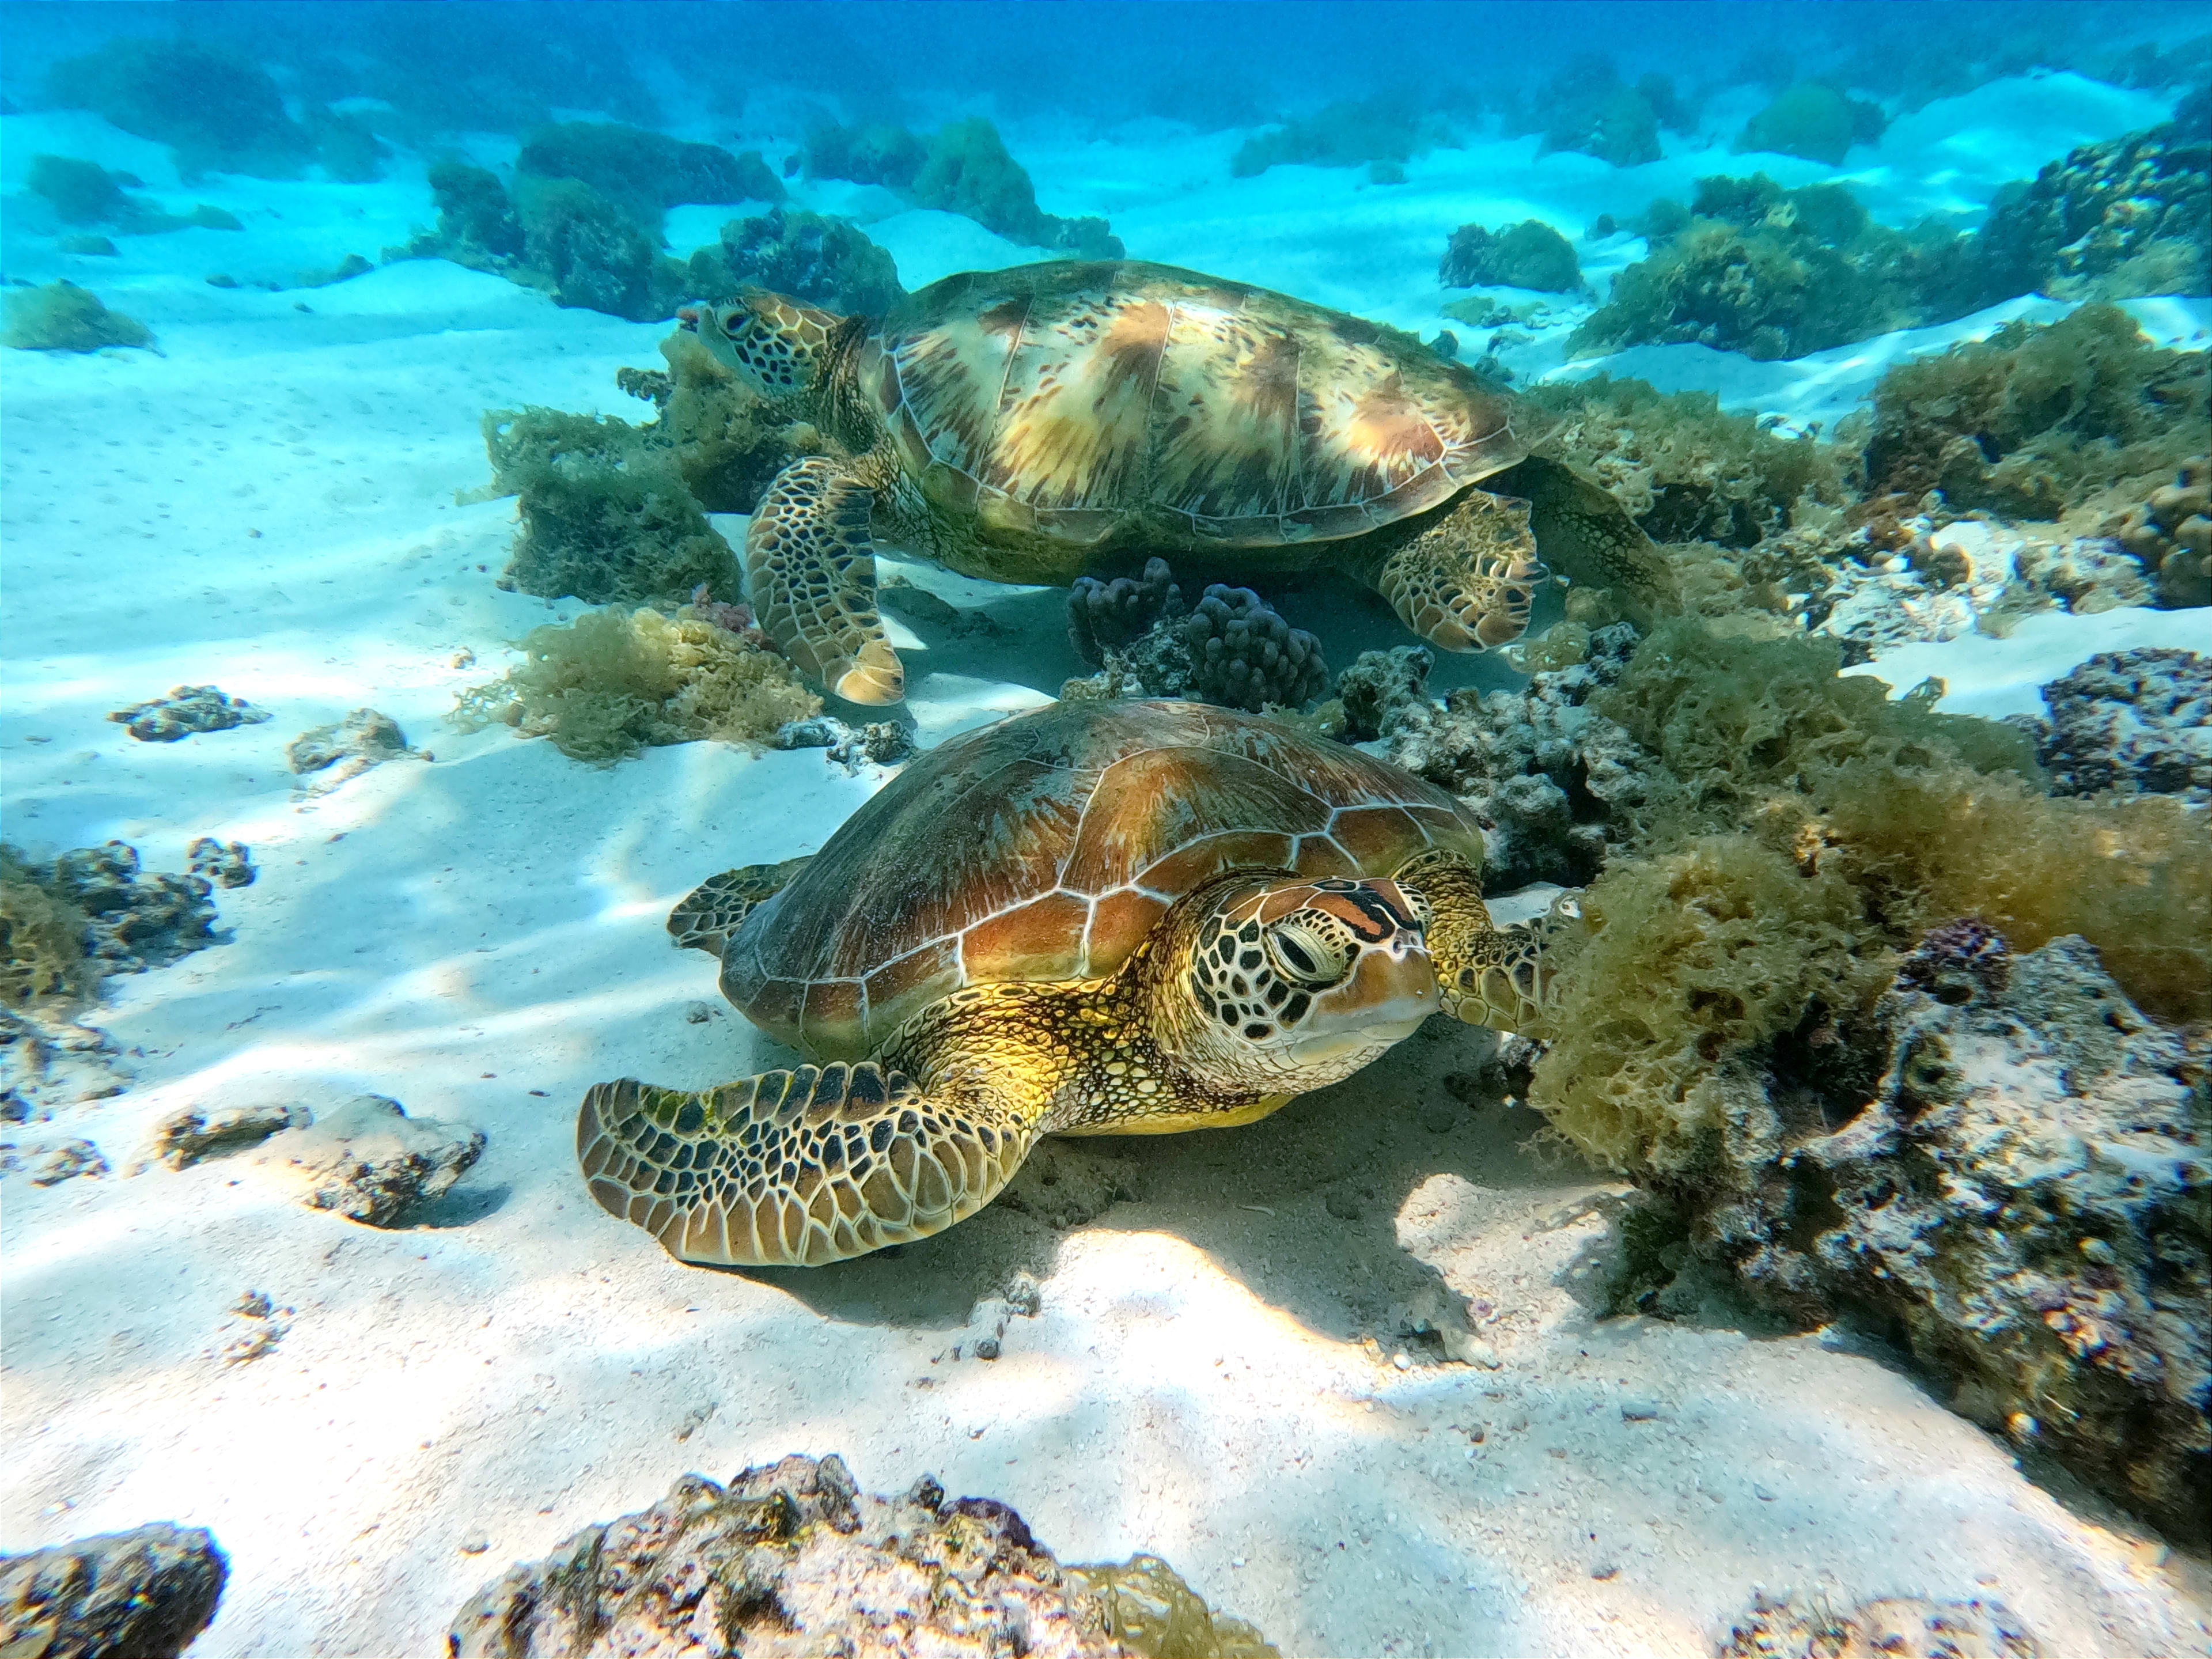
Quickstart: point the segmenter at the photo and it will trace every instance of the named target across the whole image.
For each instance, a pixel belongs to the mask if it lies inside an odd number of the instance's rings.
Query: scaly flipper
[[[719,958],[728,939],[734,934],[750,910],[793,881],[809,860],[810,855],[775,864],[751,865],[721,872],[702,883],[673,908],[665,923],[677,947],[698,949]]]
[[[1671,610],[1677,593],[1671,568],[1650,538],[1608,492],[1559,461],[1533,455],[1489,482],[1528,498],[1534,539],[1545,559],[1572,582],[1615,590],[1635,608]]]
[[[1445,1011],[1464,1022],[1540,1039],[1547,1034],[1549,980],[1546,948],[1559,923],[1556,914],[1501,929],[1495,927],[1480,895],[1480,874],[1455,855],[1433,850],[1418,855],[1396,872],[1395,879],[1425,899],[1434,915],[1426,933]]]
[[[1455,508],[1390,554],[1373,574],[1373,586],[1390,602],[1407,627],[1445,651],[1470,652],[1501,647],[1519,639],[1526,629],[1535,589],[1547,574],[1537,559],[1535,538],[1530,532],[1528,503],[1473,489]]]
[[[727,1266],[817,1266],[933,1234],[981,1210],[1018,1169],[1035,1137],[1036,1124],[1000,1093],[970,1086],[933,1096],[905,1075],[872,1062],[767,1072],[697,1094],[623,1080],[593,1086],[582,1103],[577,1126],[578,1156],[592,1195],[608,1212],[641,1225],[684,1261]]]
[[[817,456],[795,461],[777,475],[752,514],[744,546],[749,594],[760,624],[795,665],[839,696],[871,705],[898,702],[904,696],[904,673],[874,606],[875,568],[871,519],[876,494],[828,458]]]

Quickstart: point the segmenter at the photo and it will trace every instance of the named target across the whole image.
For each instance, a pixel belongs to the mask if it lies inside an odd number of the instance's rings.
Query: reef
[[[331,1109],[319,1118],[301,1108],[305,1123],[268,1136],[253,1161],[295,1186],[307,1207],[332,1211],[365,1224],[381,1227],[404,1224],[414,1212],[446,1194],[482,1154],[487,1141],[483,1132],[432,1119],[409,1116],[398,1101],[366,1093]]]
[[[561,306],[592,309],[634,321],[662,320],[672,316],[686,286],[687,270],[659,251],[658,234],[641,229],[622,208],[585,183],[571,179],[532,179],[517,192],[524,249],[519,264],[510,273],[545,287]]]
[[[1885,1597],[1844,1610],[1820,1595],[1774,1595],[1757,1592],[1749,1609],[1733,1622],[1728,1639],[1718,1650],[1719,1659],[2044,1659],[2045,1651],[2023,1622],[2001,1603],[1975,1601],[1940,1602],[1916,1597]]]
[[[428,758],[422,751],[410,746],[401,728],[391,717],[372,708],[355,708],[339,721],[318,726],[301,734],[286,746],[287,764],[295,775],[312,780],[302,787],[312,796],[325,793],[383,763],[398,758]]]
[[[97,847],[75,849],[46,863],[27,860],[13,847],[0,849],[0,1000],[18,1006],[48,998],[70,1003],[94,995],[103,976],[165,966],[218,941],[210,880],[200,874],[142,873],[137,849],[118,840]]]
[[[228,1576],[228,1559],[208,1531],[157,1522],[125,1533],[97,1535],[20,1554],[0,1556],[0,1651],[38,1659],[177,1659],[213,1619]]]
[[[876,125],[848,129],[828,125],[811,133],[805,165],[809,177],[841,178],[886,185],[917,206],[963,215],[1012,241],[1053,249],[1079,259],[1122,258],[1125,250],[1103,217],[1061,218],[1041,211],[1028,173],[1011,156],[994,124],[978,118],[950,123],[926,141],[901,128]]]
[[[1401,647],[1384,651],[1364,652],[1338,678],[1334,702],[1341,712],[1342,726],[1333,734],[1350,742],[1377,740],[1398,731],[1407,720],[1434,709],[1425,684],[1436,659],[1426,647]]]
[[[260,68],[185,40],[115,39],[85,55],[55,62],[47,74],[47,96],[60,106],[91,109],[122,131],[170,146],[179,173],[187,178],[211,169],[275,178],[298,177],[315,149],[311,135],[289,116],[276,82]]]
[[[508,194],[495,173],[459,161],[448,159],[431,163],[426,176],[440,215],[436,232],[419,235],[405,248],[386,250],[386,258],[406,257],[443,258],[468,267],[505,274],[524,252],[524,232]]]
[[[107,720],[125,725],[131,737],[142,741],[171,743],[200,733],[266,722],[274,716],[210,684],[175,686],[167,695],[110,713]]]
[[[523,737],[544,736],[570,758],[608,765],[653,746],[707,739],[755,744],[767,743],[787,722],[818,714],[822,704],[781,658],[686,605],[671,617],[645,607],[630,613],[619,606],[582,614],[569,623],[536,628],[519,643],[526,660],[499,680],[463,693],[453,717],[465,730],[505,723]]]
[[[518,177],[577,180],[622,211],[633,223],[658,238],[665,209],[683,204],[781,203],[787,191],[756,150],[733,154],[713,145],[684,142],[651,130],[613,123],[565,123],[538,128],[524,140],[515,164]]]
[[[1204,1654],[1234,1659],[1276,1653],[1248,1623],[1212,1611],[1159,1559],[1144,1555],[1117,1567],[1062,1567],[1011,1507],[990,1498],[951,1498],[927,1475],[896,1499],[861,1493],[839,1456],[796,1457],[742,1472],[726,1486],[689,1474],[653,1509],[577,1533],[543,1561],[517,1566],[459,1610],[447,1642],[454,1656],[522,1659],[592,1650],[785,1656],[836,1652],[873,1656],[921,1650],[955,1659],[1017,1653],[1051,1659]]]
[[[2051,773],[2051,792],[2059,795],[2089,795],[2106,792],[2175,794],[2196,805],[2212,805],[2212,657],[2179,649],[2145,647],[2097,655],[2040,690],[2050,714],[2037,730],[2039,761]]]
[[[2120,485],[2132,485],[2147,495],[2202,450],[2212,410],[2212,356],[2158,347],[2117,307],[2092,303],[2051,325],[2008,322],[1985,340],[1962,343],[1939,356],[1901,362],[1885,374],[1873,394],[1873,428],[1865,450],[1868,495],[1878,506],[1885,497],[1910,509],[1934,489],[1954,514],[1979,507],[2014,518],[2051,520]]]
[[[1738,153],[1763,150],[1841,167],[1853,145],[1876,143],[1887,126],[1887,118],[1879,105],[1850,97],[1838,88],[1821,82],[1805,82],[1790,86],[1751,118],[1732,148]]]
[[[1211,584],[1187,614],[1166,562],[1154,558],[1139,580],[1079,578],[1071,591],[1068,609],[1070,641],[1088,662],[1103,665],[1103,673],[1062,686],[1063,697],[1182,696],[1260,714],[1272,708],[1296,710],[1328,690],[1329,674],[1317,639],[1305,630],[1294,629],[1251,589]],[[1141,630],[1116,645],[1112,642],[1143,615],[1151,617]]]
[[[1452,139],[1450,128],[1435,112],[1422,108],[1406,96],[1384,94],[1362,100],[1341,100],[1245,140],[1231,160],[1231,174],[1237,178],[1254,177],[1277,165],[1304,165],[1337,167],[1369,167],[1373,182],[1404,182],[1403,164]],[[1396,168],[1395,179],[1382,170]]]
[[[91,291],[63,279],[42,286],[7,289],[5,295],[5,323],[0,343],[12,349],[90,353],[107,347],[153,348],[154,336],[142,323],[103,304]]]
[[[730,222],[722,228],[719,247],[696,250],[688,264],[691,287],[696,295],[714,301],[733,297],[743,285],[757,286],[843,314],[884,315],[904,295],[892,257],[847,220],[780,206],[765,216]]]
[[[823,453],[826,441],[811,423],[791,421],[747,387],[688,331],[673,331],[659,345],[668,368],[661,373],[629,369],[617,371],[617,383],[628,393],[654,402],[659,418],[640,435],[646,448],[664,446],[695,501],[707,513],[750,513],[776,474],[799,455]]]
[[[1563,69],[1530,100],[1505,109],[1505,133],[1541,132],[1540,155],[1565,149],[1590,155],[1623,168],[1660,160],[1659,136],[1662,106],[1678,120],[1681,118],[1670,83],[1662,76],[1646,76],[1634,87],[1623,82],[1610,59],[1583,56]]]
[[[1493,232],[1474,222],[1460,226],[1452,234],[1439,265],[1438,282],[1445,287],[1509,286],[1552,292],[1576,292],[1583,287],[1583,275],[1571,242],[1540,220],[1528,219]]]
[[[547,597],[573,596],[592,604],[678,603],[703,583],[728,592],[740,587],[736,559],[700,511],[671,450],[622,420],[528,408],[487,411],[482,424],[497,493],[516,495],[520,524],[510,562],[499,579],[501,586]]]
[[[2156,603],[2167,609],[2212,605],[2212,457],[2200,456],[2182,464],[2170,481],[2158,485],[2143,499],[2105,516],[2097,526],[2100,532],[2139,562],[2155,584]]]

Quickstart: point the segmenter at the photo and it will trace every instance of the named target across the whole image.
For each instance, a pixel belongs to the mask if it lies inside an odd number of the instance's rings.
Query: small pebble
[[[1623,1401],[1620,1408],[1622,1418],[1628,1421],[1641,1421],[1655,1419],[1660,1413],[1660,1407],[1656,1402],[1638,1399]]]
[[[996,1338],[986,1336],[976,1340],[973,1346],[974,1357],[981,1360],[994,1360],[1000,1357],[1001,1350],[1000,1341]]]
[[[479,1535],[463,1541],[459,1547],[461,1553],[472,1555],[483,1553],[489,1549],[489,1540]]]
[[[1776,1494],[1763,1485],[1754,1483],[1752,1488],[1754,1498],[1763,1502],[1776,1502]]]
[[[1396,1370],[1402,1372],[1410,1370],[1412,1364],[1411,1358],[1402,1351],[1393,1355],[1391,1363]]]
[[[1603,1581],[1609,1580],[1616,1577],[1620,1570],[1617,1564],[1608,1561],[1595,1565],[1590,1571],[1590,1576],[1594,1580]]]

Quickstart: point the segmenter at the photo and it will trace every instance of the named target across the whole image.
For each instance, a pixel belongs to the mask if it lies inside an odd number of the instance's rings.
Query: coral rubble
[[[296,1103],[258,1103],[211,1107],[186,1106],[171,1113],[155,1125],[148,1141],[143,1163],[161,1163],[174,1171],[207,1159],[256,1146],[282,1131],[311,1127],[314,1119],[309,1108]]]
[[[2039,735],[2039,758],[2051,773],[2053,794],[2088,795],[2108,790],[2176,794],[2198,805],[2212,804],[2212,657],[2179,649],[2145,647],[2098,655],[2041,689],[2050,714]]]
[[[210,685],[177,685],[167,695],[108,714],[109,720],[125,725],[131,736],[142,741],[171,743],[197,733],[224,730],[268,721],[273,715]]]
[[[122,1534],[103,1534],[0,1559],[0,1650],[36,1659],[82,1655],[86,1659],[176,1659],[212,1620],[228,1576],[228,1559],[208,1531],[157,1522]]]
[[[1119,1567],[1062,1567],[1006,1504],[980,1498],[951,1499],[927,1475],[894,1500],[860,1492],[839,1456],[796,1457],[744,1471],[725,1486],[691,1474],[650,1510],[578,1533],[543,1561],[517,1566],[459,1610],[448,1640],[453,1654],[513,1659],[592,1651],[687,1651],[766,1656],[836,1652],[872,1656],[923,1651],[952,1659],[1016,1653],[1063,1659],[1115,1654],[1261,1656],[1276,1652],[1245,1622],[1213,1613],[1157,1558],[1139,1557]]]
[[[422,751],[410,746],[401,728],[391,717],[370,708],[353,709],[340,720],[315,726],[299,735],[286,746],[286,761],[293,773],[310,781],[304,787],[309,794],[323,794],[386,761],[404,757],[424,758]]]
[[[0,1122],[27,1122],[50,1115],[53,1109],[122,1093],[130,1085],[116,1044],[106,1031],[70,1019],[53,1000],[17,1006],[14,981],[18,945],[9,935],[13,925],[3,902],[0,905]],[[7,888],[0,888],[0,897],[12,897]]]
[[[5,292],[5,326],[0,342],[11,349],[86,353],[110,347],[152,348],[155,337],[134,319],[106,307],[88,290],[62,278],[40,287],[9,288]]]
[[[1861,1603],[1846,1612],[1820,1595],[1774,1595],[1757,1592],[1748,1610],[1733,1622],[1728,1639],[1718,1650],[1719,1659],[2043,1659],[2045,1651],[2021,1620],[2000,1603],[1978,1601],[1937,1602],[1917,1597],[1887,1597]]]
[[[307,1112],[306,1124],[269,1135],[253,1160],[298,1188],[302,1203],[312,1208],[333,1211],[374,1227],[403,1224],[414,1210],[444,1195],[482,1155],[487,1139],[482,1131],[407,1115],[398,1101],[364,1093],[316,1115]]]

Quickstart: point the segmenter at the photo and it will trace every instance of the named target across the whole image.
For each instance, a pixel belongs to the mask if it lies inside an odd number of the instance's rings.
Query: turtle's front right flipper
[[[775,477],[750,518],[744,553],[750,597],[760,625],[797,667],[842,698],[869,705],[896,703],[904,697],[904,673],[874,605],[874,553],[871,520],[875,493],[824,456],[796,460]]]
[[[817,1266],[933,1234],[980,1211],[1014,1173],[1035,1138],[1035,1121],[982,1094],[955,1101],[933,1097],[905,1075],[870,1062],[767,1072],[697,1094],[623,1080],[595,1085],[584,1098],[577,1124],[577,1154],[591,1194],[603,1208],[652,1232],[675,1257],[695,1263],[733,1266]]]

